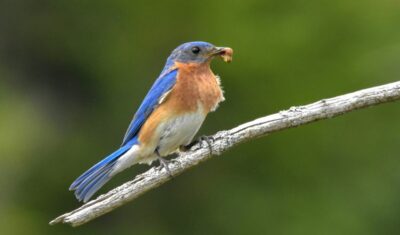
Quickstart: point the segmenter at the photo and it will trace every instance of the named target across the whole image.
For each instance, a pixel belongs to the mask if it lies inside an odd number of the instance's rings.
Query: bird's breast
[[[206,115],[209,111],[214,111],[218,104],[220,102],[224,100],[222,89],[221,89],[218,78],[214,75],[210,68],[208,63],[200,64],[194,63],[190,64],[176,63],[177,69],[178,67],[177,81],[168,98],[173,102],[177,112],[181,111],[185,112],[196,111],[199,104],[201,104]]]

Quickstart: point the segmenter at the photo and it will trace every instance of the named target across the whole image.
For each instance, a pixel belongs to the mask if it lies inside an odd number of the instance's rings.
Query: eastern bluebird
[[[75,190],[75,197],[80,201],[87,202],[93,195],[97,191],[116,174],[137,163],[145,163],[149,164],[156,159],[169,171],[165,161],[161,158],[189,145],[205,119],[208,113],[215,110],[220,102],[224,100],[219,78],[210,70],[210,61],[217,56],[222,57],[225,62],[231,62],[233,50],[227,47],[218,47],[206,42],[188,42],[177,47],[168,58],[164,68],[146,96],[134,116],[127,130],[120,148],[93,166],[74,181],[68,189]]]

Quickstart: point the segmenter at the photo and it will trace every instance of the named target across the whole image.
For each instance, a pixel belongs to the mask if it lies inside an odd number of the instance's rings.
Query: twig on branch
[[[275,132],[310,123],[316,121],[333,117],[355,110],[400,99],[400,81],[392,83],[362,90],[328,99],[324,99],[308,105],[295,107],[245,123],[230,130],[221,131],[210,137],[209,141],[202,141],[194,146],[187,152],[179,154],[179,156],[169,164],[169,168],[172,174],[176,176],[196,165],[216,155],[219,155],[237,144]],[[60,216],[50,222],[51,226],[58,223],[68,223],[74,226],[79,226],[92,220],[115,209],[170,180],[170,177],[164,168],[153,167],[146,172],[137,176],[132,180],[87,203],[76,209]]]

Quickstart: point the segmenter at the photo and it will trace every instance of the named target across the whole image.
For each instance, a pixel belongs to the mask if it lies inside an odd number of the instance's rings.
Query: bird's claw
[[[214,142],[214,138],[211,136],[201,136],[200,139],[200,146],[203,147],[203,142],[204,140],[207,144],[210,154],[211,155],[213,154],[212,143],[210,142]]]
[[[160,164],[159,167],[160,171],[162,168],[166,168],[165,169],[170,177],[171,178],[173,178],[173,175],[171,171],[170,170],[168,165],[170,161],[161,157],[157,150],[156,151],[157,158]]]
[[[215,141],[213,140],[215,139],[211,136],[202,136],[198,139],[187,145],[183,145],[179,147],[180,151],[185,152],[190,150],[194,145],[199,144],[201,149],[202,147],[203,149],[203,142],[204,140],[207,144],[210,154],[213,154],[212,146],[211,142]]]

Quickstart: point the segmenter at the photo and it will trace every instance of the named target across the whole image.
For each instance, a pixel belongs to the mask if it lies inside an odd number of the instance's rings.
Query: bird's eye
[[[194,48],[193,46],[191,50],[194,54],[198,54],[200,52],[200,48],[196,46]]]

